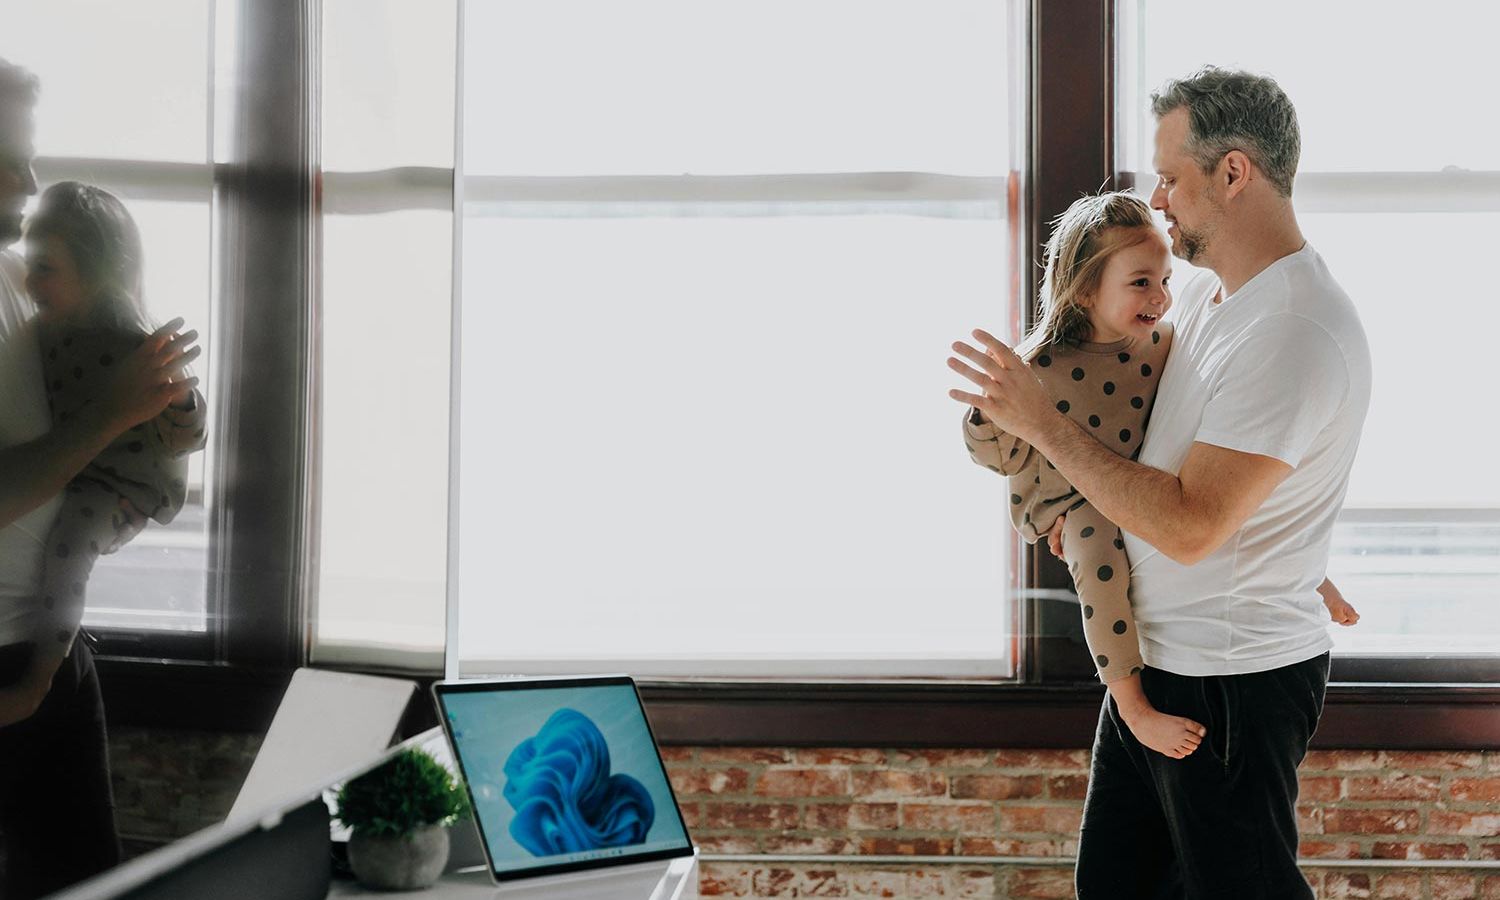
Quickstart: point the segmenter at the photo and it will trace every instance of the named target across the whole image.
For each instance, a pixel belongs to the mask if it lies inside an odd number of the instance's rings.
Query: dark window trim
[[[853,683],[687,682],[642,680],[641,691],[659,741],[671,745],[986,748],[1085,748],[1090,745],[1104,695],[1100,685],[1031,685],[947,682]],[[103,658],[98,663],[110,726],[262,733],[268,728],[291,674],[282,668]],[[1466,751],[1500,747],[1500,685],[1354,685],[1335,682],[1330,688],[1314,746],[1321,748]],[[436,723],[427,677],[414,678],[420,689],[408,713],[402,734],[416,733]]]

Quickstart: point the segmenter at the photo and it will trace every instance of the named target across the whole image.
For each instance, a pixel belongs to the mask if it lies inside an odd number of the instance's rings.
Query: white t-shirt
[[[1246,523],[1212,554],[1191,567],[1179,564],[1127,531],[1124,536],[1131,564],[1131,594],[1145,661],[1151,666],[1189,676],[1253,673],[1301,662],[1329,650],[1328,616],[1316,589],[1325,576],[1333,525],[1343,500],[1369,402],[1371,369],[1368,345],[1357,311],[1310,245],[1276,261],[1219,304],[1211,302],[1222,286],[1210,272],[1189,283],[1178,299],[1176,333],[1138,461],[1177,475],[1194,441],[1276,458],[1296,467]]]
[[[51,428],[32,302],[23,294],[24,264],[14,252],[0,248],[0,447],[12,447],[41,437]],[[61,494],[0,530],[0,645],[33,638],[29,620],[42,612],[37,596],[42,582],[44,544],[62,504]]]

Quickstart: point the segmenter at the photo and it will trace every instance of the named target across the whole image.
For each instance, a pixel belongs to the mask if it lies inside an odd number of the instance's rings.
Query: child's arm
[[[963,425],[965,443],[974,462],[1000,474],[1008,476],[1015,475],[1030,464],[1033,451],[1028,443],[1002,430],[987,420],[979,410],[971,407],[965,414]]]
[[[1358,612],[1343,597],[1339,591],[1327,577],[1317,589],[1332,619],[1335,623],[1346,626],[1351,626],[1357,623],[1360,617]]]
[[[201,394],[195,388],[181,401],[170,404],[154,420],[154,425],[164,445],[175,456],[202,450],[206,442],[206,404]]]

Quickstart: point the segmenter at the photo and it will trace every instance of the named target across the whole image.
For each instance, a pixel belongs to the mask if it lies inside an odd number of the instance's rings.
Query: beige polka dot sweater
[[[1107,682],[1131,675],[1143,665],[1128,597],[1129,567],[1120,530],[1105,518],[1032,446],[986,421],[977,409],[971,409],[964,417],[965,441],[974,461],[1008,478],[1011,521],[1028,542],[1036,542],[1051,529],[1060,515],[1066,514],[1063,537],[1064,553],[1080,597],[1086,638],[1102,680]],[[1163,321],[1146,341],[1127,338],[1113,343],[1054,344],[1039,349],[1027,363],[1055,400],[1058,409],[1119,455],[1133,458],[1139,449],[1172,338],[1172,324]]]

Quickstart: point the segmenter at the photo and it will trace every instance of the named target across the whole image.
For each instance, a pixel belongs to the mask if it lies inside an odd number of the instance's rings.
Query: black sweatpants
[[[27,900],[50,893],[118,864],[120,855],[108,765],[103,703],[90,649],[81,636],[54,676],[52,687],[37,713],[25,721],[0,729],[0,886],[3,900]],[[0,647],[0,685],[14,684],[29,663],[33,645],[14,644]]]
[[[1314,894],[1297,867],[1297,771],[1321,714],[1329,668],[1327,653],[1297,664],[1245,675],[1188,677],[1149,667],[1141,673],[1144,692],[1157,710],[1197,720],[1208,729],[1204,743],[1186,759],[1174,760],[1142,746],[1123,723],[1112,701],[1106,696],[1094,742],[1090,779],[1083,816],[1076,879],[1078,900],[1312,900]]]

